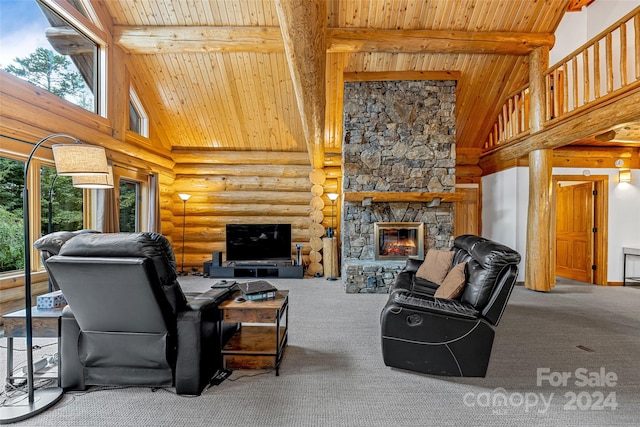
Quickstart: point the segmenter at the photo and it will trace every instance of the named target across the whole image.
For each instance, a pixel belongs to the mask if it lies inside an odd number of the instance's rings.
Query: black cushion
[[[170,243],[165,237],[156,233],[142,232],[140,233],[116,233],[94,234],[81,234],[70,240],[60,249],[60,256],[95,257],[138,257],[150,259],[153,263],[158,276],[158,280],[162,287],[169,302],[173,309],[174,313],[185,308],[188,303],[177,281],[176,260]]]
[[[64,244],[72,238],[84,233],[98,233],[98,231],[90,230],[80,230],[76,231],[60,231],[47,234],[38,239],[34,242],[34,246],[37,250],[49,252],[52,255],[57,255]]]

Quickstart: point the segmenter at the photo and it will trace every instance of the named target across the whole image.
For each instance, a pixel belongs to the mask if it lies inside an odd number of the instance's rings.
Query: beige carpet
[[[640,352],[640,290],[620,287],[605,288],[587,285],[560,285],[547,295],[516,287],[498,330],[487,378],[468,379],[436,377],[390,369],[383,364],[380,352],[379,314],[387,295],[345,294],[341,283],[318,279],[271,280],[279,289],[289,289],[291,302],[289,346],[278,377],[271,373],[254,376],[255,371],[235,371],[227,381],[208,390],[201,397],[187,398],[172,394],[172,389],[155,391],[144,388],[105,389],[94,387],[83,393],[68,393],[58,405],[44,413],[17,425],[40,426],[452,426],[586,426],[637,425],[640,418],[640,371],[636,360]],[[215,280],[187,276],[180,280],[186,291],[207,289]],[[566,371],[571,376],[564,385],[553,386],[547,381],[537,384],[539,368],[554,380]],[[6,349],[0,351],[0,370],[6,367]],[[603,370],[609,385],[596,384]],[[38,354],[51,353],[55,346],[38,350]],[[583,377],[590,379],[593,386],[584,385]]]

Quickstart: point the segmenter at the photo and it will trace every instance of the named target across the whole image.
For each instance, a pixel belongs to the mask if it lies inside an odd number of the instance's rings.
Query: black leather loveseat
[[[151,233],[82,233],[74,235],[55,234],[43,237],[39,244],[41,248],[56,252],[52,245],[61,244],[57,254],[47,258],[45,265],[51,277],[63,293],[69,305],[64,309],[61,321],[61,386],[69,390],[83,390],[89,385],[125,385],[175,387],[178,394],[199,395],[217,370],[222,367],[221,348],[237,329],[237,325],[222,322],[218,305],[226,296],[215,290],[190,297],[184,294],[177,280],[175,257],[170,244],[162,235]]]
[[[495,327],[500,320],[516,280],[520,255],[515,251],[505,246],[478,236],[464,235],[455,238],[453,249],[454,253],[452,266],[465,262],[465,285],[462,294],[457,299],[442,299],[434,297],[438,284],[415,277],[422,260],[409,259],[403,271],[398,275],[390,293],[388,301],[381,314],[382,351],[385,365],[430,374],[450,376],[485,376],[492,348]]]

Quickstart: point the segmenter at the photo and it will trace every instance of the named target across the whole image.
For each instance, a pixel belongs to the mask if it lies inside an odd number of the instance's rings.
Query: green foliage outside
[[[120,214],[119,219],[121,232],[136,232],[136,213],[137,207],[136,198],[138,193],[137,188],[137,183],[126,181],[121,181],[119,186],[120,192],[119,202],[120,206]]]
[[[23,226],[22,215],[16,215],[15,213],[7,211],[1,204],[0,207],[0,272],[22,269],[24,266],[24,259]]]
[[[72,231],[81,229],[83,226],[83,194],[81,189],[73,187],[72,182],[72,178],[67,176],[56,176],[55,169],[48,167],[43,167],[41,170],[41,190],[42,194],[41,201],[41,235],[48,234],[49,200],[50,195],[52,195],[52,232],[59,231]],[[52,186],[53,181],[53,192],[51,192]]]
[[[19,161],[0,158],[0,272],[10,271],[23,268],[24,264],[24,254],[22,208],[22,194],[24,170],[24,163]]]

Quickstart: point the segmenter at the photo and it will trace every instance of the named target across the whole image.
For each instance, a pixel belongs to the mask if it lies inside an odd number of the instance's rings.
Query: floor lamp
[[[106,153],[103,147],[82,144],[77,138],[64,134],[52,134],[42,139],[34,146],[25,163],[24,170],[23,210],[24,249],[25,323],[26,349],[27,361],[27,394],[14,397],[0,406],[0,424],[17,422],[34,416],[54,405],[62,398],[63,391],[59,386],[35,389],[34,385],[32,312],[31,311],[32,298],[31,283],[31,247],[30,243],[28,179],[29,165],[37,149],[49,140],[56,138],[64,138],[72,140],[74,144],[60,144],[52,146],[53,155],[58,175],[74,176],[79,175],[99,175],[106,176],[108,172]]]
[[[332,208],[331,217],[331,226],[327,231],[327,237],[332,238],[330,237],[334,237],[335,233],[334,224],[334,210],[335,202],[339,196],[339,194],[337,193],[327,193],[327,197],[330,199]]]
[[[186,214],[186,203],[191,196],[190,194],[180,193],[179,196],[181,200],[182,198],[183,204],[183,215],[182,238],[182,255],[181,270],[180,275],[185,275],[187,274],[184,269],[185,236]]]

